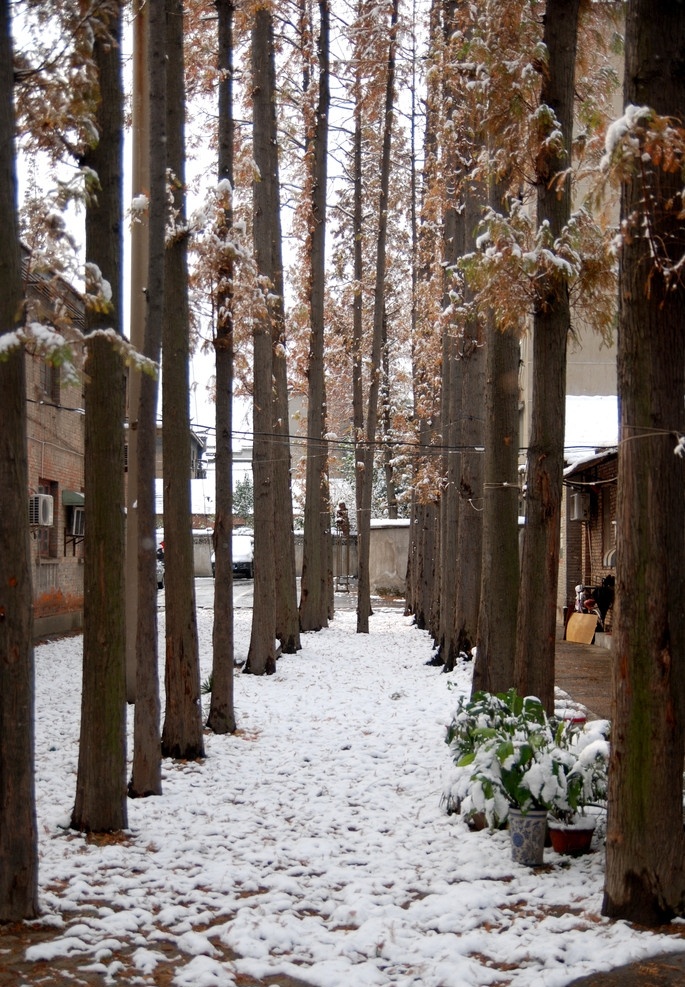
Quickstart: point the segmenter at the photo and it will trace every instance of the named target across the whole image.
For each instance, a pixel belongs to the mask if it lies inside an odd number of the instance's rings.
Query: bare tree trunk
[[[613,704],[604,914],[653,927],[685,913],[685,844],[682,801],[685,718],[685,566],[685,472],[682,459],[673,455],[676,438],[685,434],[683,336],[685,321],[685,285],[672,266],[681,263],[685,250],[682,220],[683,195],[681,169],[660,170],[652,143],[647,152],[641,135],[636,149],[634,170],[622,188],[621,217],[628,231],[621,250],[618,352],[620,420],[617,520],[617,612],[614,627]],[[655,6],[642,0],[628,0],[626,18],[624,104],[650,108],[682,126],[685,119],[685,7],[673,0]]]
[[[138,436],[141,375],[131,371],[128,376],[127,401],[128,429],[126,433],[127,448],[126,479],[126,575],[125,582],[126,604],[126,682],[128,704],[135,703],[137,667],[139,535],[138,522]],[[148,35],[149,31],[149,9],[146,0],[133,0],[131,5],[132,23],[131,163],[131,189],[133,198],[149,194],[150,184],[149,162],[150,154]],[[147,315],[147,296],[149,224],[147,216],[138,214],[130,230],[130,253],[129,268],[130,290],[129,337],[131,343],[140,353],[144,352]],[[136,741],[134,737],[134,759]]]
[[[568,284],[562,273],[546,274],[540,280],[534,312],[533,339],[533,385],[531,434],[528,442],[526,516],[521,565],[521,588],[518,602],[515,683],[520,694],[538,696],[548,712],[554,711],[554,666],[564,436],[567,340],[570,327]],[[553,110],[564,138],[560,151],[541,134],[541,145],[536,164],[538,226],[547,221],[553,241],[559,236],[570,215],[570,179],[558,177],[570,164],[573,111],[574,80],[579,0],[547,0],[543,38],[548,54],[541,90],[541,103]],[[548,124],[550,130],[557,128],[557,122]]]
[[[480,601],[483,505],[483,435],[484,429],[485,353],[480,322],[476,318],[467,320],[461,344],[462,381],[461,388],[460,427],[461,455],[459,460],[460,472],[458,482],[459,519],[457,529],[457,555],[458,561],[456,607],[456,652],[469,654],[476,643]],[[465,251],[475,251],[474,231],[480,218],[482,202],[482,186],[472,184],[465,192]],[[469,291],[465,288],[465,300],[470,301]]]
[[[136,797],[161,794],[160,697],[159,693],[156,552],[156,513],[155,476],[158,381],[145,373],[140,379],[137,436],[137,528],[138,532],[137,569],[136,697],[134,713],[134,749],[129,795]],[[160,362],[164,305],[165,243],[167,210],[166,157],[158,151],[166,145],[166,81],[165,0],[149,0],[145,14],[148,26],[146,40],[149,77],[149,115],[148,156],[149,194],[147,290],[145,295],[147,303],[144,345],[144,355],[156,362]]]
[[[166,630],[165,680],[166,702],[162,739],[162,756],[191,760],[203,757],[204,751],[195,596],[190,492],[189,349],[189,324],[187,249],[187,231],[185,227],[185,153],[184,140],[185,102],[182,0],[167,0],[167,164],[172,176],[174,207],[177,212],[175,232],[168,244],[166,258],[162,380]]]
[[[226,207],[218,233],[224,252],[220,258],[216,302],[217,322],[215,343],[216,395],[216,510],[214,533],[215,567],[212,683],[210,707],[207,724],[216,734],[233,733],[236,728],[234,705],[234,639],[232,549],[233,515],[232,478],[233,474],[232,437],[233,358],[233,289],[234,265],[228,241],[232,235],[233,207]],[[221,81],[219,85],[219,123],[218,176],[220,182],[228,181],[233,192],[234,123],[233,114],[233,22],[235,7],[233,0],[215,0],[218,17],[218,65]]]
[[[329,563],[331,534],[330,507],[327,496],[328,450],[325,439],[326,423],[325,371],[324,362],[324,317],[327,167],[328,141],[328,121],[330,104],[329,57],[330,10],[328,0],[319,0],[320,28],[318,47],[319,73],[319,89],[315,128],[310,147],[312,161],[311,190],[311,220],[310,243],[311,250],[310,309],[311,329],[308,368],[307,448],[303,561],[299,611],[300,625],[303,631],[318,630],[328,625],[329,587]]]
[[[274,642],[276,619],[274,530],[274,486],[272,394],[273,356],[271,314],[265,299],[263,309],[254,320],[253,341],[254,377],[253,400],[253,457],[255,544],[254,599],[251,636],[245,671],[254,674],[274,674],[276,660]],[[259,273],[269,275],[272,263],[273,211],[272,182],[268,180],[272,159],[270,144],[273,132],[272,119],[274,108],[271,98],[273,90],[271,73],[273,68],[272,23],[270,11],[260,7],[255,13],[252,29],[253,153],[259,176],[253,183],[254,214],[253,223],[254,252]]]
[[[398,14],[398,0],[393,0],[388,51],[383,140],[380,170],[380,192],[378,212],[378,231],[374,293],[373,332],[368,394],[361,491],[361,504],[357,519],[358,543],[358,572],[357,633],[369,633],[370,597],[370,573],[369,568],[371,513],[381,367],[382,334],[385,305],[385,276],[389,181],[391,163],[390,159],[394,100],[395,54]]]
[[[5,577],[0,582],[0,670],[0,923],[34,918],[38,911],[38,863],[34,781],[34,671],[32,597],[27,499],[28,491],[25,361],[24,347],[16,346],[0,364],[0,448],[0,508],[3,522],[0,526],[0,553]],[[0,1],[0,225],[3,231],[0,249],[0,338],[23,324],[20,244],[17,217],[17,190],[14,141],[15,121],[13,102],[13,59],[8,3]]]
[[[124,515],[124,443],[123,422],[125,407],[124,370],[121,358],[109,339],[95,331],[112,330],[122,335],[122,190],[123,100],[120,59],[121,8],[117,3],[106,31],[95,37],[93,53],[98,73],[100,96],[97,113],[99,142],[89,149],[83,164],[98,177],[98,193],[86,206],[86,287],[89,294],[101,295],[99,305],[87,309],[86,318],[89,337],[85,371],[85,446],[84,469],[88,521],[85,539],[83,663],[83,681],[76,795],[70,824],[75,829],[98,832],[120,830],[127,826],[126,781],[126,655],[124,570],[125,548]],[[102,278],[110,284],[112,301],[104,302]]]
[[[384,315],[383,324],[381,365],[382,380],[381,391],[381,429],[384,442],[382,455],[385,485],[387,511],[389,519],[398,519],[398,505],[393,462],[394,454],[394,449],[392,437],[392,414],[391,407],[392,401],[390,371],[390,354],[387,327],[387,315]]]
[[[362,156],[363,137],[362,130],[361,82],[358,78],[355,82],[354,128],[353,141],[353,266],[355,287],[353,299],[352,382],[355,476],[355,503],[357,514],[357,531],[362,500],[362,482],[364,463],[364,450],[362,442],[364,433],[363,345],[363,276],[364,272],[363,257],[363,193]]]
[[[268,228],[263,231],[270,241],[270,249],[259,272],[270,281],[269,303],[273,349],[272,358],[273,390],[273,441],[271,446],[273,494],[275,554],[278,563],[275,569],[275,634],[284,653],[294,653],[301,648],[297,596],[291,478],[290,433],[286,355],[286,344],[280,203],[275,64],[273,32],[273,13],[268,8],[267,41],[268,49],[262,82],[265,98],[264,126],[268,128],[269,139],[261,146],[260,182],[269,198]]]
[[[434,388],[422,361],[423,325],[419,315],[421,288],[431,280],[433,259],[431,248],[434,235],[422,212],[422,223],[417,223],[417,197],[415,159],[416,93],[412,91],[412,201],[411,205],[413,262],[412,271],[412,366],[414,415],[418,420],[418,445],[424,456],[416,458],[415,473],[426,463],[424,457],[428,455],[432,439],[432,430],[426,405]],[[436,507],[420,502],[414,489],[412,501],[407,578],[407,592],[406,611],[414,614],[417,626],[422,629],[430,626],[437,641],[440,633],[431,624],[431,603],[426,594],[428,584],[424,579],[424,567],[431,568],[431,585],[435,587],[437,568],[434,557],[425,560],[423,554],[426,543],[426,528],[435,522]],[[428,99],[426,103],[426,119],[424,143],[423,187],[428,186],[437,167],[436,106],[434,100]],[[430,45],[433,46],[440,30],[440,0],[432,0],[430,11]]]
[[[483,527],[481,589],[477,647],[471,691],[505,692],[514,684],[514,660],[519,573],[518,532],[518,458],[519,433],[518,388],[519,340],[510,332],[500,332],[490,312],[486,326],[486,369],[485,394]],[[490,191],[490,206],[497,211],[502,209],[502,187],[493,182]]]

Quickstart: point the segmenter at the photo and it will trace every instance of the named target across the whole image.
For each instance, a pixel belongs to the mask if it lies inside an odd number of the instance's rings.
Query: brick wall
[[[80,381],[70,382],[63,368],[50,366],[39,354],[26,353],[28,483],[27,500],[32,495],[44,493],[53,496],[53,525],[49,527],[32,526],[30,543],[34,606],[37,628],[40,633],[40,619],[82,610],[84,541],[75,541],[69,534],[74,507],[63,504],[64,491],[82,493],[84,488],[84,424],[82,386]],[[29,313],[32,320],[50,322],[50,314],[44,297],[29,297]],[[75,344],[73,352],[75,362],[81,359],[81,347]],[[62,334],[75,340],[78,334],[65,327]]]

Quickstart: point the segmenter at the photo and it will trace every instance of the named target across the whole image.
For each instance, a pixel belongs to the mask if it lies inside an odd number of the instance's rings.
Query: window
[[[60,400],[60,368],[42,359],[40,366],[39,377],[40,389],[45,399],[54,404],[59,404]]]

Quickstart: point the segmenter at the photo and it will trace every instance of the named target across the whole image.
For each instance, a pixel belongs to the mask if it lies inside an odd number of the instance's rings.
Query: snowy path
[[[534,872],[511,863],[507,833],[471,833],[458,818],[444,815],[439,800],[451,762],[442,736],[454,704],[454,689],[468,689],[469,667],[448,676],[425,664],[432,652],[429,639],[396,610],[375,613],[368,636],[355,635],[355,614],[341,611],[328,631],[304,636],[302,653],[280,658],[275,677],[236,676],[237,735],[226,737],[206,736],[207,759],[201,764],[164,763],[164,797],[129,802],[130,839],[99,846],[65,830],[72,809],[77,761],[81,639],[67,639],[37,648],[37,779],[42,907],[56,930],[51,942],[33,948],[32,960],[77,950],[106,983],[122,982],[116,951],[133,946],[137,976],[126,983],[154,984],[162,940],[176,947],[174,983],[181,987],[232,987],[238,973],[254,977],[289,973],[319,987],[486,987],[560,987],[576,977],[668,949],[683,948],[682,924],[670,934],[654,935],[600,919],[603,852],[569,861],[547,850],[546,867]],[[198,612],[203,679],[211,667],[211,611]],[[237,654],[247,649],[250,613],[236,613]]]

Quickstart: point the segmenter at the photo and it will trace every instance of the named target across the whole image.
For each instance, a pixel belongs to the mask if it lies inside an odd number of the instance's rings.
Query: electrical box
[[[589,493],[583,492],[573,492],[570,497],[570,506],[569,519],[572,521],[584,521],[588,519],[590,511],[590,497]]]

